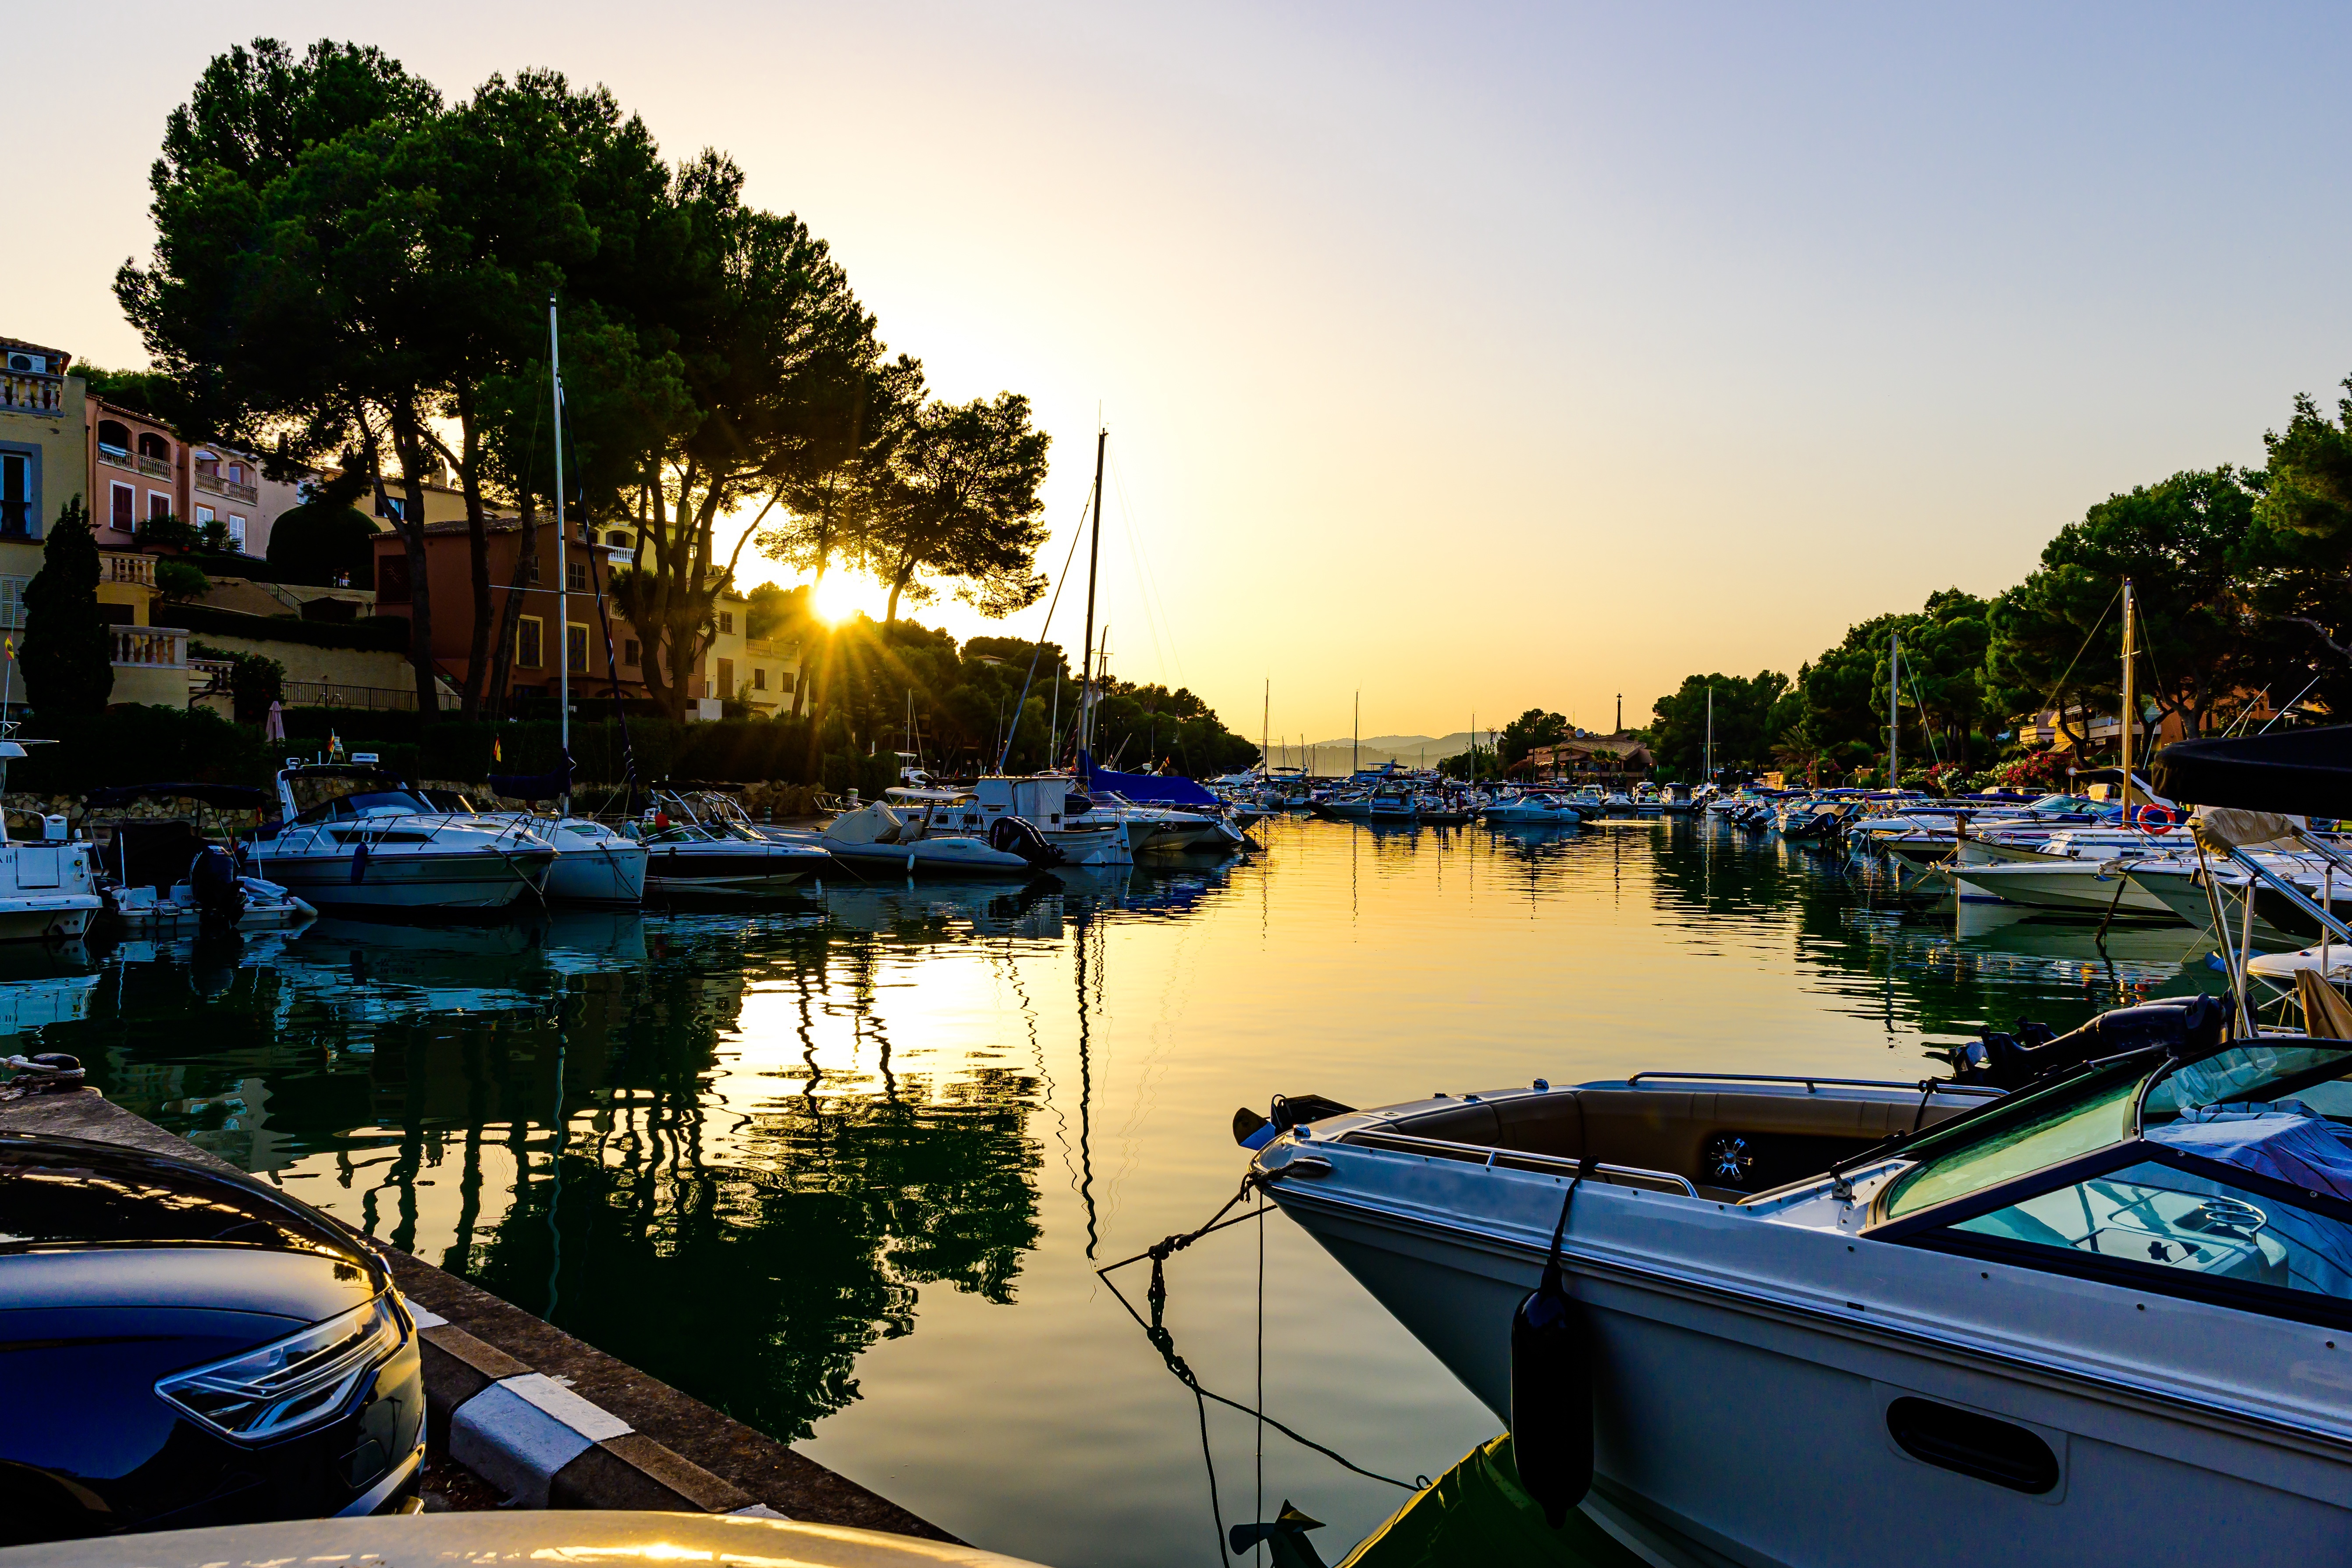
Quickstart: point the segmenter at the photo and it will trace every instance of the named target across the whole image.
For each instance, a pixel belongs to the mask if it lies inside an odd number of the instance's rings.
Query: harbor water
[[[13,1048],[74,1051],[110,1096],[300,1196],[452,1270],[807,1453],[971,1542],[1066,1567],[1225,1562],[1215,1531],[1294,1504],[1328,1525],[1315,1539],[1331,1562],[1407,1497],[1192,1391],[1139,1324],[1150,1266],[1096,1270],[1204,1220],[1233,1194],[1246,1161],[1230,1130],[1235,1107],[1311,1092],[1352,1104],[1658,1069],[1916,1079],[1942,1067],[1930,1049],[2029,1016],[2063,1029],[2110,1005],[2219,984],[2192,931],[2021,922],[1906,902],[1885,873],[1762,836],[1670,819],[1522,834],[1277,819],[1256,829],[1265,851],[1230,863],[1065,874],[1034,887],[835,883],[761,913],[552,914],[482,930],[320,922],[296,937],[7,955],[0,1009]],[[1213,1234],[1167,1264],[1169,1350],[1205,1389],[1265,1414],[1381,1478],[1437,1476],[1500,1425],[1279,1215]]]

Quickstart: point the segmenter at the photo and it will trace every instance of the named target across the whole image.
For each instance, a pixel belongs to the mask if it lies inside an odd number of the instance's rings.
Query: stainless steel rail
[[[1330,1142],[1430,1156],[1495,1168],[1523,1170],[1543,1173],[1578,1173],[1588,1169],[1580,1160],[1462,1143],[1372,1129],[1359,1129],[1340,1135]],[[1595,1162],[1588,1173],[1616,1185],[1624,1185],[1698,1196],[1695,1185],[1686,1178],[1675,1173]]]
[[[1845,1087],[1873,1087],[1918,1093],[1925,1088],[1925,1080],[1901,1081],[1831,1077],[1646,1070],[1632,1075],[1625,1082],[1630,1086],[1650,1079],[1700,1081],[1776,1083],[1802,1083],[1810,1092],[1818,1092],[1816,1085]],[[1996,1097],[2005,1091],[1987,1087],[1939,1082],[1934,1085],[1934,1093],[1956,1093]]]

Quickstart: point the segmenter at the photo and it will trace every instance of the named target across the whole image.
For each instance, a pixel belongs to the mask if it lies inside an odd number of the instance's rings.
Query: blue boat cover
[[[2245,1102],[2191,1110],[2176,1121],[2147,1129],[2144,1136],[2152,1143],[2214,1160],[2309,1191],[2352,1202],[2352,1152],[2334,1124],[2294,1100],[2270,1103]]]
[[[1196,781],[1178,775],[1118,773],[1099,767],[1087,752],[1080,751],[1078,759],[1085,786],[1091,793],[1115,793],[1136,804],[1157,804],[1216,807],[1222,804],[1217,797]]]

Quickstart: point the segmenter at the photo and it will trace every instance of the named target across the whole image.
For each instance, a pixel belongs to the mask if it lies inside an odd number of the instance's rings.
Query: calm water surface
[[[80,1053],[114,1099],[803,1449],[971,1542],[1059,1565],[1204,1563],[1216,1550],[1200,1413],[1095,1268],[1202,1221],[1233,1193],[1245,1162],[1229,1135],[1234,1108],[1311,1090],[1356,1104],[1654,1068],[1919,1078],[1930,1046],[2024,1014],[2066,1027],[2105,1006],[2198,984],[2190,931],[2116,931],[2102,955],[2087,928],[2015,923],[1964,931],[1835,857],[1675,821],[1528,836],[1281,820],[1259,828],[1265,853],[1230,865],[1077,875],[1024,892],[945,886],[827,887],[797,908],[749,915],[557,916],[482,932],[321,922],[297,939],[253,939],[222,951],[131,943],[85,963],[21,957],[0,985],[0,1019],[18,1043]],[[1498,1424],[1280,1215],[1212,1236],[1169,1266],[1173,1345],[1208,1386],[1267,1413],[1385,1476],[1437,1475]],[[1331,1561],[1405,1496],[1273,1435],[1211,1405],[1207,1431],[1223,1521],[1270,1516],[1286,1497],[1330,1525],[1318,1539]],[[1146,1272],[1115,1277],[1139,1306]]]

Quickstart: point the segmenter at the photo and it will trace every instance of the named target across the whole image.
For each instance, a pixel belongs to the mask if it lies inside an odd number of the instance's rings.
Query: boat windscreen
[[[2324,1116],[2352,1121],[2352,1042],[2292,1037],[2250,1039],[2203,1059],[2177,1066],[2147,1092],[2142,1115],[2145,1121],[2155,1122],[2209,1107],[2298,1099]]]
[[[2137,1132],[2134,1112],[2146,1075],[2126,1073],[2032,1097],[2014,1107],[2017,1115],[1994,1114],[1958,1131],[1949,1144],[1926,1152],[1919,1164],[1897,1178],[1884,1195],[1884,1215],[1894,1218],[1995,1186],[2019,1176],[2126,1141]]]
[[[290,784],[299,821],[307,823],[373,812],[429,813],[434,809],[421,797],[407,790],[401,781],[390,774],[321,773],[294,777]]]

